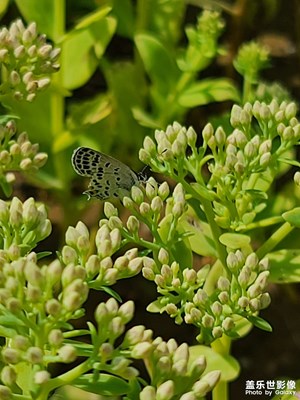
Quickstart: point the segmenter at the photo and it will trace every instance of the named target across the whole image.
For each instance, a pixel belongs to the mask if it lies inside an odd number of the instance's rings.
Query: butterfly
[[[120,161],[110,156],[87,147],[80,147],[75,149],[71,159],[74,170],[79,175],[91,178],[88,186],[88,190],[83,193],[88,195],[88,198],[93,197],[103,200],[111,198],[117,198],[122,199],[124,196],[129,195],[130,191],[133,186],[137,186],[142,182],[146,182],[146,177],[143,172],[137,173]]]

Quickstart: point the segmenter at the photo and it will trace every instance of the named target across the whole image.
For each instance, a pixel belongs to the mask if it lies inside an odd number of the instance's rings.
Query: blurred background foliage
[[[55,251],[62,239],[67,226],[81,219],[91,227],[96,225],[101,213],[102,204],[98,201],[87,202],[81,194],[87,183],[75,176],[70,160],[74,148],[85,145],[112,155],[138,170],[143,167],[138,160],[138,151],[146,135],[152,136],[155,128],[163,129],[175,120],[186,126],[191,125],[198,131],[210,120],[216,125],[224,122],[232,104],[258,99],[267,102],[276,97],[279,101],[292,98],[297,102],[300,89],[299,71],[300,57],[300,4],[298,0],[238,0],[232,1],[202,0],[40,0],[0,0],[1,25],[7,25],[20,16],[26,22],[36,21],[39,32],[46,34],[56,47],[61,47],[61,68],[49,87],[32,104],[4,99],[3,103],[9,108],[8,112],[19,117],[17,122],[19,131],[26,130],[32,142],[40,143],[40,150],[49,154],[49,160],[46,166],[31,179],[19,179],[14,193],[22,199],[32,196],[46,203],[54,226],[50,247]],[[266,316],[274,327],[275,335],[257,331],[238,345],[244,378],[263,379],[280,373],[293,374],[293,360],[299,358],[300,349],[295,350],[295,343],[286,339],[283,351],[276,361],[271,360],[274,349],[281,340],[283,325],[292,331],[299,328],[299,318],[293,318],[296,313],[295,291],[284,290],[284,298],[278,298],[283,293],[274,288],[274,305],[281,304],[283,308],[271,307],[277,315]],[[237,56],[242,54],[243,44],[254,40],[266,48],[269,54],[261,65],[256,61],[253,73],[251,62],[244,66]],[[182,342],[183,327],[174,327],[172,323],[172,332]],[[232,385],[239,399],[245,388],[236,383]],[[160,334],[167,334],[169,325],[163,326],[160,316]],[[148,300],[143,298],[137,307],[143,309]],[[261,350],[262,342],[266,344],[264,354]],[[264,364],[264,372],[256,366]],[[284,311],[287,306],[289,310],[289,318]],[[257,339],[261,343],[256,349]],[[248,356],[250,345],[252,355]],[[44,245],[49,249],[49,241]]]

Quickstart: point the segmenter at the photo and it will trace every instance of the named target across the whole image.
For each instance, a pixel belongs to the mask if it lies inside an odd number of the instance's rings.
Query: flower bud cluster
[[[107,219],[100,220],[100,227],[97,232],[95,238],[96,254],[89,254],[95,246],[91,243],[88,228],[80,220],[75,227],[68,227],[66,234],[66,244],[63,248],[61,254],[61,259],[64,264],[72,263],[73,264],[81,264],[84,268],[87,275],[87,279],[93,287],[110,286],[114,284],[117,280],[130,277],[139,273],[142,267],[142,258],[139,256],[137,248],[133,248],[125,252],[125,254],[116,258],[114,261],[112,258],[113,254],[121,247],[122,241],[122,230],[123,224],[116,213],[111,213],[115,207],[109,203],[105,203],[105,210],[106,214],[111,216]]]
[[[183,322],[194,325],[200,329],[200,334],[197,339],[201,342],[211,342],[224,334],[233,335],[235,330],[235,316],[239,315],[246,318],[255,315],[270,304],[270,296],[266,290],[269,273],[267,259],[259,260],[254,252],[245,257],[239,249],[234,253],[229,253],[227,259],[227,266],[232,275],[231,278],[220,277],[217,284],[217,290],[212,294],[207,293],[203,286],[206,277],[210,267],[204,267],[197,272],[192,269],[186,269],[181,272],[178,263],[174,262],[170,265],[163,264],[159,273],[156,263],[150,258],[144,256],[142,273],[146,279],[153,280],[157,286],[157,290],[162,296],[158,297],[153,310],[168,313],[179,325]],[[152,304],[148,308],[152,310]]]
[[[178,167],[176,165],[178,160],[183,160],[186,156],[186,152],[188,147],[194,151],[196,145],[197,135],[193,128],[186,128],[181,126],[178,122],[174,122],[173,124],[168,126],[165,132],[162,130],[155,130],[155,137],[156,143],[149,137],[145,138],[143,146],[139,153],[140,160],[146,164],[150,165],[153,171],[170,174],[175,173],[174,170],[178,171]],[[179,172],[184,175],[188,174],[187,166],[182,165],[182,170]]]
[[[190,355],[188,346],[185,342],[179,346],[173,338],[166,342],[159,337],[152,340],[147,339],[148,332],[139,327],[135,327],[126,334],[129,334],[133,343],[131,354],[134,359],[145,359],[147,368],[150,373],[151,379],[151,383],[144,387],[140,395],[141,400],[158,399],[169,400],[173,399],[176,393],[176,398],[183,400],[191,398],[192,399],[201,398],[211,391],[220,379],[221,371],[212,371],[205,374],[206,364],[205,356],[201,356],[191,363],[189,360]]]
[[[200,15],[197,22],[197,26],[195,28],[190,26],[186,29],[186,33],[188,40],[188,45],[185,53],[178,63],[179,67],[182,71],[191,71],[196,72],[205,68],[217,54],[218,48],[217,40],[224,28],[224,23],[221,18],[219,13],[211,11],[205,10]]]
[[[0,245],[6,255],[6,260],[16,260],[21,256],[26,254],[35,247],[37,243],[49,236],[51,232],[51,223],[47,216],[46,207],[42,204],[37,205],[33,198],[29,198],[23,203],[15,196],[11,201],[7,202],[0,200],[0,220],[1,224],[0,235]]]
[[[12,120],[3,125],[0,125],[0,173],[9,185],[15,180],[14,174],[11,171],[35,172],[45,164],[47,160],[47,154],[39,151],[39,145],[31,143],[26,132],[24,132],[15,137],[16,133],[16,123]]]
[[[1,90],[2,94],[7,94],[12,93],[14,97],[19,100],[33,101],[39,91],[47,87],[50,83],[49,75],[59,70],[59,65],[57,61],[60,53],[60,49],[54,47],[50,44],[46,42],[46,36],[38,34],[35,22],[30,23],[26,28],[20,19],[12,23],[9,28],[3,27],[0,31],[0,58],[1,64],[5,69],[6,79],[1,85]]]
[[[78,311],[87,298],[88,292],[88,287],[85,281],[85,271],[83,267],[70,264],[63,269],[62,264],[57,260],[41,267],[37,265],[37,257],[35,253],[30,253],[29,255],[11,262],[4,260],[1,256],[0,302],[2,309],[7,310],[2,316],[2,325],[4,329],[11,330],[11,320],[22,321],[13,325],[14,334],[11,339],[1,351],[1,356],[4,366],[1,372],[1,377],[5,376],[5,384],[10,387],[16,377],[15,373],[19,369],[18,363],[26,363],[43,365],[48,366],[47,357],[51,348],[51,362],[60,362],[69,363],[74,361],[77,357],[75,348],[70,344],[64,345],[61,326],[70,319],[79,317]],[[39,374],[33,377],[36,383],[42,383],[50,379],[49,372],[39,370]],[[40,330],[35,329],[36,322],[44,327],[42,336]],[[15,371],[13,366],[18,367]]]
[[[228,137],[220,126],[215,132],[211,124],[207,124],[202,133],[204,145],[210,148],[214,159],[209,163],[208,168],[211,174],[207,187],[215,192],[218,198],[214,203],[215,219],[220,227],[234,229],[241,228],[253,221],[256,215],[262,208],[262,201],[267,198],[266,191],[261,192],[261,186],[255,186],[256,184],[261,185],[260,180],[252,179],[254,174],[264,175],[277,168],[278,158],[289,148],[299,142],[300,136],[300,125],[296,117],[296,107],[294,103],[278,102],[274,99],[269,105],[257,101],[253,104],[247,103],[242,107],[234,105],[232,109],[230,122],[235,129]],[[257,134],[252,128],[253,124],[258,124],[263,134]],[[280,145],[273,145],[273,140],[277,140],[279,135]],[[231,203],[230,207],[225,206],[227,201]],[[244,187],[248,187],[248,191],[244,191]],[[235,212],[231,212],[234,206]]]

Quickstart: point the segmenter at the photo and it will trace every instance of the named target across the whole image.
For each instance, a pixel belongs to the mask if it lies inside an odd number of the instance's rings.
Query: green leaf
[[[300,282],[300,249],[293,249],[283,250],[285,249],[277,251],[267,254],[270,264],[270,274],[269,278],[270,282],[277,283],[291,283]]]
[[[247,316],[248,320],[255,326],[263,330],[268,332],[272,332],[272,326],[266,321],[262,318],[257,316]]]
[[[145,127],[153,129],[157,129],[162,128],[157,120],[150,114],[149,114],[143,110],[139,107],[133,107],[132,110],[133,115],[140,125]]]
[[[161,313],[165,306],[162,305],[159,299],[152,302],[148,305],[146,310],[149,312],[154,313]]]
[[[209,224],[200,220],[197,216],[193,209],[189,207],[187,212],[181,217],[179,223],[179,227],[180,231],[189,232],[193,233],[188,238],[192,251],[200,255],[210,257],[217,257],[216,247],[214,242]]]
[[[37,255],[37,260],[40,260],[41,259],[49,256],[53,254],[52,253],[51,251],[42,251],[44,252],[39,252],[35,255]]]
[[[143,33],[135,35],[135,42],[147,72],[151,80],[157,87],[161,94],[162,93],[167,94],[176,83],[180,73],[175,61],[171,54],[158,38],[150,34]]]
[[[10,0],[0,0],[0,17],[2,17],[5,13],[8,7],[9,3]]]
[[[222,355],[218,353],[211,348],[203,345],[198,345],[189,347],[190,353],[189,364],[192,364],[196,359],[202,355],[206,356],[207,366],[205,373],[207,373],[216,370],[221,370],[221,381],[231,381],[237,378],[239,374],[240,370],[240,366],[237,360],[233,357],[229,355]]]
[[[83,21],[73,30],[65,36],[62,43],[61,68],[61,74],[64,88],[72,90],[81,86],[87,82],[95,71],[98,65],[98,61],[103,54],[116,29],[116,20],[111,17],[107,17],[103,18],[103,13],[98,12],[94,15],[90,15],[87,19]]]
[[[198,82],[193,83],[185,90],[181,93],[178,100],[180,105],[190,108],[195,106],[204,105],[214,102],[227,101],[227,100],[240,101],[240,95],[238,91],[231,80],[223,78],[218,79],[208,79]]]
[[[292,210],[286,212],[282,214],[283,219],[288,222],[293,226],[297,227],[298,229],[300,226],[300,207],[297,207]]]
[[[234,250],[243,248],[248,247],[252,239],[248,236],[243,234],[233,233],[224,233],[219,237],[219,241],[224,245]]]
[[[34,21],[37,23],[37,27],[39,32],[46,34],[49,38],[53,40],[57,40],[56,30],[55,9],[55,2],[52,0],[44,0],[40,1],[32,0],[14,0],[21,13],[28,23]]]
[[[84,390],[90,392],[104,396],[120,396],[125,394],[131,389],[128,383],[122,379],[111,375],[100,373],[99,378],[98,376],[97,381],[93,382],[93,374],[86,374],[75,379],[72,383],[72,385]]]

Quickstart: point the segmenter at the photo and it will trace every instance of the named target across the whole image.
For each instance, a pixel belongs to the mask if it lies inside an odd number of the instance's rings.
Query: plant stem
[[[290,225],[287,221],[281,227],[276,230],[266,242],[258,249],[256,253],[259,258],[262,258],[271,251],[294,229],[294,226]]]
[[[215,340],[211,345],[212,349],[217,353],[221,355],[225,356],[230,354],[231,344],[231,340],[228,336],[224,335],[219,339]],[[212,391],[212,399],[215,400],[227,400],[228,398],[228,383],[225,381],[221,380]]]

